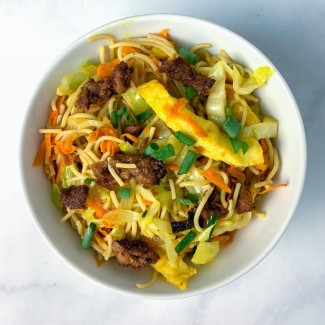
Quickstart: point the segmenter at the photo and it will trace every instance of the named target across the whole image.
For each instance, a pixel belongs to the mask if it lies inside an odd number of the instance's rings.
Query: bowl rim
[[[187,298],[215,290],[229,284],[242,277],[261,262],[269,254],[279,241],[284,234],[292,218],[300,200],[305,181],[307,164],[307,146],[305,130],[299,108],[293,95],[287,83],[279,71],[271,61],[254,45],[242,36],[225,27],[214,22],[186,15],[163,13],[155,13],[153,14],[145,14],[130,16],[114,20],[95,28],[79,37],[64,49],[49,62],[38,82],[36,82],[34,91],[32,93],[23,117],[22,130],[20,135],[19,148],[19,162],[20,176],[22,183],[24,197],[33,220],[42,236],[48,244],[67,264],[84,277],[116,293],[125,294],[148,299],[155,299],[159,300]],[[137,292],[115,287],[103,281],[88,273],[64,256],[39,222],[36,211],[29,198],[31,195],[28,190],[27,180],[25,177],[25,163],[23,154],[24,150],[24,135],[28,127],[27,122],[30,110],[37,94],[40,90],[44,81],[48,78],[51,70],[66,54],[69,50],[85,40],[85,38],[113,24],[126,22],[132,20],[136,22],[143,20],[158,20],[163,19],[167,21],[170,19],[179,19],[198,24],[209,25],[225,31],[245,43],[255,51],[272,67],[276,69],[280,81],[285,90],[288,95],[294,109],[299,126],[300,135],[302,141],[300,150],[301,168],[300,182],[295,195],[294,200],[289,211],[287,219],[270,242],[250,264],[234,273],[234,275],[214,284],[190,291],[176,291],[173,293],[162,294],[148,293],[144,294],[140,291]]]

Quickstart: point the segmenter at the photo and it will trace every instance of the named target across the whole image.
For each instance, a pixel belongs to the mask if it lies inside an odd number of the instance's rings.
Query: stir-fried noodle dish
[[[170,283],[182,290],[187,288],[189,278],[196,274],[196,266],[214,261],[219,251],[233,241],[236,231],[246,226],[253,216],[264,218],[266,213],[256,210],[256,202],[268,192],[286,184],[274,184],[274,177],[279,168],[279,157],[271,139],[277,137],[278,122],[272,117],[263,115],[253,90],[262,86],[274,72],[270,67],[265,66],[252,70],[233,61],[224,49],[215,54],[210,50],[211,44],[203,43],[187,49],[177,44],[166,29],[156,34],[149,34],[145,37],[117,40],[110,35],[103,34],[92,37],[87,41],[107,40],[107,46],[99,46],[99,62],[79,62],[75,70],[63,77],[52,100],[46,128],[38,130],[45,136],[34,159],[34,166],[42,165],[52,185],[51,201],[62,211],[61,223],[70,223],[81,237],[80,246],[87,251],[92,246],[98,266],[111,258],[122,266],[138,269],[151,267],[154,273],[147,283],[136,284],[139,289],[152,285],[160,274]]]

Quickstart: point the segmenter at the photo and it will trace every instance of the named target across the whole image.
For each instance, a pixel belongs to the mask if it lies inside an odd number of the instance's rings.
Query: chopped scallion
[[[83,249],[88,250],[91,246],[92,241],[96,230],[96,224],[92,222],[88,225],[88,226],[85,231],[84,236],[82,240],[82,244],[81,244]]]
[[[157,144],[153,142],[149,144],[146,148],[144,152],[144,156],[151,156],[152,153],[159,149],[159,148],[158,144]]]
[[[178,130],[175,134],[175,136],[178,140],[182,142],[188,146],[191,146],[197,141],[195,140],[190,137],[179,131]]]
[[[86,178],[84,181],[84,183],[90,185],[92,183],[93,179],[91,178]]]
[[[148,212],[148,210],[147,210],[143,212],[142,217],[143,218],[145,218]]]
[[[195,162],[198,156],[198,154],[191,150],[188,150],[184,159],[182,162],[178,172],[178,175],[186,174],[191,168]]]
[[[173,146],[170,144],[168,144],[168,145],[161,148],[153,151],[150,155],[152,157],[158,160],[163,160],[171,157],[175,155],[175,151]]]
[[[122,119],[122,123],[125,125],[136,125],[138,124],[137,120],[132,113],[131,113],[127,111],[123,114]]]
[[[127,112],[127,108],[124,106],[121,107],[121,108],[117,110],[117,114],[119,118],[120,117],[126,112]]]
[[[213,225],[213,226],[209,234],[209,236],[207,240],[205,241],[210,241],[211,239],[212,234],[215,227],[216,222],[218,217],[219,217],[219,212],[215,212],[217,213],[214,213],[211,217],[208,222],[207,227],[208,228]]]
[[[180,204],[185,205],[190,205],[194,203],[189,199],[181,198],[179,198],[177,199]]]
[[[190,201],[194,204],[197,204],[199,202],[199,198],[196,194],[190,193],[189,192],[187,193],[186,194],[187,199],[192,200]]]
[[[119,198],[124,199],[129,199],[131,195],[131,189],[126,187],[122,187],[118,190],[118,194]]]
[[[241,128],[241,124],[231,115],[226,118],[226,119],[222,124],[222,126],[225,131],[229,136],[232,139],[236,138]]]
[[[227,105],[225,110],[227,118],[229,116],[231,116],[231,107],[228,105]]]
[[[179,51],[179,54],[187,61],[191,64],[195,65],[198,61],[198,56],[196,55],[192,52],[187,49],[183,48],[182,47]]]
[[[111,119],[111,122],[114,128],[117,128],[118,126],[118,116],[117,111],[112,111],[110,121]]]
[[[196,233],[192,230],[190,230],[187,234],[178,244],[175,248],[175,250],[178,254],[179,253],[184,249],[191,243],[196,236]]]
[[[191,99],[196,96],[197,92],[196,94],[196,91],[194,87],[185,87],[185,94],[188,99]]]
[[[139,122],[143,122],[150,118],[153,114],[153,110],[151,108],[147,110],[146,110],[143,112],[137,115],[136,118]]]
[[[231,141],[232,146],[235,153],[237,153],[241,148],[243,153],[244,154],[248,151],[249,147],[249,145],[245,142],[241,140],[237,139],[230,139]]]

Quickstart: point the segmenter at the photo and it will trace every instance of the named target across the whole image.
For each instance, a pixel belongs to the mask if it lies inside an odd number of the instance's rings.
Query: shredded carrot
[[[119,59],[115,59],[115,60],[105,63],[101,64],[98,65],[97,70],[97,75],[100,77],[98,78],[103,78],[111,76],[113,72],[114,67],[119,63],[120,63],[120,61]]]
[[[33,162],[33,166],[38,166],[43,164],[46,152],[46,145],[45,138],[40,145],[36,154]]]
[[[57,119],[58,115],[58,111],[53,111],[51,108],[50,114],[48,120],[48,125],[50,128],[55,126],[56,124]]]
[[[139,142],[138,138],[129,133],[124,133],[126,134],[122,134],[120,138],[124,140],[125,140],[125,136],[126,137],[135,143],[138,143]]]
[[[105,238],[108,234],[108,233],[100,228],[98,228],[97,231],[103,235]]]
[[[65,141],[57,141],[55,146],[55,150],[56,154],[60,154],[64,156],[68,155],[72,153],[77,149],[75,148],[77,147],[73,146],[73,142],[76,138],[76,133],[72,133],[68,135]]]
[[[263,152],[267,152],[268,151],[268,147],[267,143],[265,139],[261,139],[260,142],[260,144],[263,150]]]
[[[150,201],[142,198],[142,202],[147,206],[150,206],[154,203]]]
[[[123,46],[122,52],[123,56],[125,56],[131,53],[137,53],[138,51],[132,47],[130,46],[125,46],[124,48]]]
[[[280,187],[284,187],[288,185],[289,184],[282,183],[284,184],[276,184],[271,186],[267,189],[263,191],[258,193],[259,194],[264,194],[268,192],[278,188]]]
[[[166,164],[165,167],[170,170],[175,171],[179,170],[179,166],[175,164]]]
[[[269,168],[269,164],[260,164],[253,166],[253,167],[261,171],[265,171]]]
[[[64,166],[63,159],[61,159],[58,170],[55,180],[55,183],[58,184],[60,183],[61,176],[63,167]]]
[[[245,174],[243,173],[237,168],[233,166],[229,166],[231,167],[227,168],[227,172],[233,177],[237,179],[242,183],[245,181]]]
[[[107,211],[105,210],[99,205],[95,202],[89,199],[87,199],[86,202],[87,206],[91,208],[96,214],[98,217],[102,218]]]
[[[160,36],[166,39],[168,39],[168,29],[164,29],[162,30],[157,34]]]
[[[107,228],[113,228],[114,226],[114,224],[110,223],[109,222],[104,220],[103,223],[103,225]]]
[[[51,133],[46,133],[45,135],[45,139],[46,155],[47,157],[51,157]]]
[[[228,193],[231,193],[231,189],[228,186],[224,181],[222,177],[214,168],[210,167],[210,168],[205,171],[204,170],[203,176],[208,180],[214,184],[221,189]]]

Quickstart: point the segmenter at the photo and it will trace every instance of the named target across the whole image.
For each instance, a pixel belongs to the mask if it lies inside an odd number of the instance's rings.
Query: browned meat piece
[[[160,257],[157,253],[150,249],[146,242],[139,240],[130,241],[126,239],[121,240],[112,242],[112,250],[116,253],[116,257],[118,264],[123,266],[130,267],[137,269],[141,269],[147,267],[148,265],[156,263]]]
[[[214,213],[219,213],[219,217],[222,217],[228,214],[228,210],[223,207],[221,203],[208,203],[203,209],[200,216],[199,222],[202,227],[206,227],[211,217]],[[197,209],[197,207],[193,207],[188,213],[189,220],[193,220]]]
[[[138,125],[127,125],[122,128],[123,133],[128,133],[134,136],[138,137],[140,134],[142,130],[140,126]]]
[[[240,189],[236,205],[235,210],[238,214],[241,214],[245,212],[249,212],[252,211],[253,207],[253,201],[252,196],[249,190],[243,183],[240,188]]]
[[[98,180],[97,181],[98,184],[106,188],[111,189],[118,183],[116,181],[110,173],[108,169],[108,165],[106,161],[102,161],[104,162],[97,162],[91,165],[91,168],[95,175]]]
[[[131,83],[131,75],[133,71],[133,67],[129,68],[127,64],[123,61],[122,61],[114,67],[113,71],[112,76],[114,91],[119,94],[125,92],[130,87]]]
[[[83,86],[75,104],[78,109],[82,109],[86,110],[90,108],[91,105],[100,105],[106,101],[114,94],[113,91],[110,78],[104,78],[97,82],[91,79]]]
[[[137,168],[132,169],[124,168],[119,170],[118,173],[122,180],[125,181],[134,178],[136,182],[145,186],[149,187],[154,185],[159,184],[161,178],[162,178],[168,173],[164,166],[162,162],[150,157],[137,156],[133,156],[121,153],[117,153],[114,157],[110,162],[110,165],[116,169],[116,163],[120,162],[125,163],[131,163],[135,164]]]
[[[172,61],[167,60],[162,63],[160,67],[160,71],[165,73],[171,78],[179,81],[185,86],[193,86],[196,90],[197,94],[202,95],[207,93],[207,91],[211,89],[215,82],[216,81],[203,75],[195,71],[193,67],[186,61],[182,57],[178,57]]]
[[[83,208],[85,203],[89,188],[85,185],[77,186],[75,186],[74,185],[67,188],[62,189],[61,194],[61,200],[64,206],[66,207],[74,210]]]

